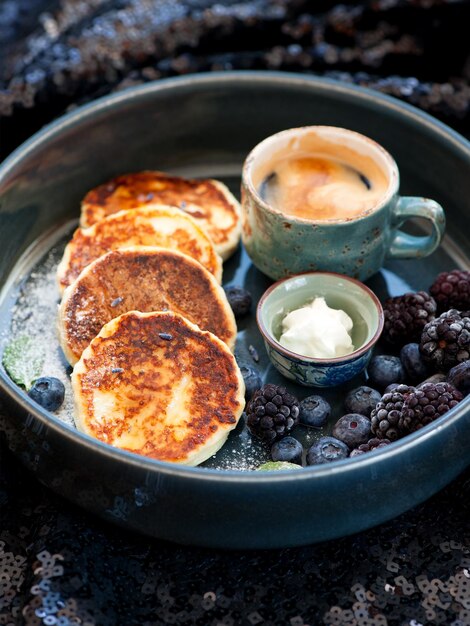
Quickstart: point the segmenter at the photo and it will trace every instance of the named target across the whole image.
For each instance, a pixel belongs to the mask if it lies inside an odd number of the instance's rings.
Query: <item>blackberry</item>
[[[409,342],[419,341],[421,333],[425,325],[435,318],[437,308],[436,303],[433,297],[423,291],[414,293],[410,292],[400,296],[390,298],[385,301],[383,306],[384,314],[384,325],[382,336],[388,343],[401,346]]]
[[[351,449],[356,447],[361,444],[365,443],[369,439],[371,432],[371,423],[369,419],[363,415],[355,413],[351,413],[341,417],[334,426],[332,432],[333,436],[342,441]]]
[[[428,383],[408,394],[404,401],[398,426],[402,434],[405,435],[415,431],[430,423],[458,404],[458,402],[464,397],[457,389],[448,383],[443,382],[435,384]]]
[[[368,366],[367,371],[370,382],[373,386],[383,389],[394,383],[405,383],[405,372],[403,366],[399,357],[388,355],[379,355],[372,358]]]
[[[250,311],[252,303],[252,297],[250,293],[242,287],[234,286],[230,286],[224,288],[228,301],[233,311],[234,315],[237,319],[246,315]]]
[[[349,413],[358,413],[367,417],[370,417],[371,412],[375,407],[377,403],[381,400],[381,394],[377,391],[367,386],[361,386],[348,392],[344,402],[346,408]]]
[[[65,388],[63,383],[58,379],[54,377],[41,377],[36,380],[31,388],[28,392],[28,395],[45,409],[49,411],[55,411],[63,404],[65,393]]]
[[[405,385],[399,385],[396,389],[383,395],[381,400],[371,414],[371,431],[378,439],[389,439],[391,442],[397,440],[401,435],[399,426],[403,404],[406,398],[415,388]]]
[[[449,272],[443,272],[438,275],[429,290],[436,302],[439,312],[443,312],[452,308],[460,310],[470,308],[470,271],[455,269]]]
[[[359,456],[365,453],[388,446],[391,442],[387,439],[372,438],[365,443],[358,446],[358,447],[351,451],[350,457],[354,457]]]
[[[438,371],[447,371],[459,363],[470,359],[470,318],[467,312],[462,313],[454,309],[450,309],[434,320],[428,323],[423,330],[420,343],[420,351],[424,361],[431,365]]]
[[[247,422],[248,427],[251,433],[268,443],[273,443],[275,440],[280,439],[289,434],[293,427],[298,423],[299,415],[299,401],[291,394],[284,387],[272,384],[266,384],[254,393],[246,408]]]

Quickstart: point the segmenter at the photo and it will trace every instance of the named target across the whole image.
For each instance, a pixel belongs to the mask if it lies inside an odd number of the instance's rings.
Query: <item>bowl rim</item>
[[[258,303],[256,313],[256,319],[259,330],[264,339],[274,350],[290,359],[294,359],[303,363],[325,367],[330,366],[336,366],[349,363],[358,359],[373,347],[378,340],[382,332],[384,324],[384,315],[383,308],[377,296],[367,285],[356,279],[336,272],[324,271],[307,271],[285,277],[277,281],[269,287],[262,295]],[[354,284],[359,287],[362,291],[374,304],[378,314],[378,321],[377,326],[373,335],[366,343],[352,352],[346,355],[333,358],[318,358],[310,357],[297,353],[286,348],[279,343],[268,330],[263,320],[263,308],[266,304],[267,299],[280,287],[285,283],[303,276],[313,276],[329,276],[336,277]]]
[[[387,113],[392,117],[398,117],[413,123],[448,145],[464,154],[470,166],[470,143],[459,133],[425,112],[395,98],[364,87],[343,83],[337,80],[290,72],[274,71],[245,71],[212,72],[162,79],[138,86],[131,87],[121,92],[104,96],[67,113],[46,125],[15,149],[0,165],[0,182],[10,174],[20,162],[49,140],[94,115],[117,109],[124,103],[134,100],[150,99],[166,91],[179,90],[185,92],[197,88],[224,90],[227,86],[270,87],[296,88],[306,90],[320,97],[324,94]],[[433,439],[462,419],[470,407],[470,395],[434,422],[375,453],[335,461],[330,465],[306,466],[300,473],[297,469],[274,472],[262,472],[227,469],[222,471],[210,468],[192,467],[160,461],[112,447],[69,426],[28,398],[25,392],[13,382],[0,366],[0,390],[18,405],[32,419],[37,420],[40,428],[50,429],[74,446],[84,446],[92,453],[107,457],[111,461],[153,473],[205,482],[218,482],[241,485],[254,483],[271,486],[288,481],[311,480],[314,476],[319,480],[361,469],[373,464],[388,463],[391,458],[405,454],[426,441]]]

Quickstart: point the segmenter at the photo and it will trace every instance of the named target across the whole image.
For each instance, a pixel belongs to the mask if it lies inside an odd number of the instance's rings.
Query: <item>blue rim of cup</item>
[[[357,279],[335,272],[320,271],[316,272],[304,272],[286,277],[277,281],[268,288],[262,295],[258,303],[256,313],[256,319],[259,330],[265,341],[274,349],[288,358],[307,363],[325,366],[330,365],[337,365],[355,360],[360,357],[373,347],[378,340],[382,332],[384,324],[384,315],[382,306],[379,299],[373,291],[363,283]],[[368,297],[373,301],[378,313],[378,320],[377,327],[372,337],[363,345],[349,354],[331,359],[312,358],[289,350],[280,344],[268,331],[262,319],[262,310],[265,302],[272,292],[274,291],[282,284],[298,277],[307,275],[325,275],[338,277],[346,281],[357,285],[364,293]]]

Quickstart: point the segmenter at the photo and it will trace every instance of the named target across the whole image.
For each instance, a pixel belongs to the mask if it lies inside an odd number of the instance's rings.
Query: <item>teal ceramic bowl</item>
[[[382,307],[376,295],[367,287],[359,281],[340,274],[328,272],[314,272],[296,275],[277,282],[264,293],[259,302],[257,309],[257,323],[263,338],[268,355],[273,365],[283,376],[304,386],[331,387],[345,383],[361,373],[368,364],[374,346],[382,332],[384,320]],[[344,310],[354,322],[351,334],[354,351],[347,355],[329,359],[308,357],[291,351],[278,343],[282,330],[282,321],[288,313],[309,303],[316,297],[323,297],[330,308]]]
[[[237,195],[244,158],[256,143],[285,128],[315,124],[346,126],[375,139],[393,155],[400,167],[403,193],[411,195],[419,191],[443,204],[447,217],[447,234],[438,250],[426,259],[392,260],[367,283],[381,299],[429,287],[437,273],[455,267],[470,268],[470,232],[465,226],[470,218],[470,144],[456,133],[430,117],[391,98],[352,86],[307,76],[270,72],[224,72],[163,80],[122,91],[75,110],[45,128],[11,155],[0,167],[0,342],[7,337],[15,302],[22,293],[31,301],[32,292],[25,281],[41,259],[46,270],[49,254],[60,254],[79,215],[80,200],[91,188],[123,172],[158,169],[181,175],[220,178]],[[185,467],[139,456],[91,438],[37,405],[9,377],[0,364],[0,437],[42,483],[80,506],[126,528],[161,539],[216,548],[275,548],[307,544],[355,533],[392,518],[430,497],[464,470],[470,463],[470,396],[430,425],[378,452],[301,470],[261,472],[250,471],[259,465],[254,444],[241,423],[215,457],[200,467]],[[267,358],[254,314],[240,320],[236,351],[248,365],[255,359],[264,381],[285,384],[301,401],[312,391],[281,376]],[[257,302],[271,282],[255,268],[242,247],[224,265],[224,285],[243,285]],[[345,388],[337,387],[321,390],[337,415],[341,416]],[[47,328],[54,324],[57,304],[52,294],[50,321],[46,319]],[[51,342],[50,353],[58,348]]]

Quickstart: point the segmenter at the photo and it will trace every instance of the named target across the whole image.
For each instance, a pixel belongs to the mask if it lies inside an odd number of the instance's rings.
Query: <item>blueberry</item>
[[[414,383],[422,381],[429,375],[429,371],[428,367],[421,356],[418,343],[410,343],[403,346],[400,352],[400,358],[405,371],[410,383]]]
[[[62,404],[64,400],[65,390],[63,383],[59,379],[52,377],[41,377],[36,380],[27,394],[45,409],[51,411],[57,410]]]
[[[331,413],[331,408],[328,402],[320,396],[316,395],[313,395],[306,398],[300,402],[299,422],[307,426],[319,428],[325,425]]]
[[[343,416],[337,421],[333,429],[333,436],[346,444],[351,449],[352,449],[368,441],[371,433],[371,423],[369,419],[363,415],[356,413],[351,413]]]
[[[466,397],[470,392],[470,361],[467,360],[453,367],[449,372],[447,378],[447,382],[451,384],[455,387]]]
[[[244,380],[245,384],[245,398],[247,401],[250,400],[253,395],[257,390],[261,388],[262,384],[262,380],[258,370],[248,365],[240,366],[240,371]]]
[[[274,461],[280,461],[294,463],[301,465],[302,463],[302,456],[303,448],[300,442],[293,437],[287,436],[274,443],[271,448],[271,456]]]
[[[352,390],[346,395],[344,403],[346,410],[350,413],[358,413],[367,417],[369,417],[373,409],[375,408],[377,403],[381,401],[381,394],[377,391],[367,386],[361,386]]]
[[[380,355],[372,358],[367,369],[367,371],[371,385],[375,386],[382,389],[393,383],[405,383],[405,371],[399,357],[387,355]]]
[[[399,383],[392,383],[388,385],[387,386],[384,390],[384,395],[393,391],[399,386]]]
[[[235,286],[230,286],[224,288],[228,301],[232,309],[234,314],[237,319],[246,315],[250,311],[252,303],[252,297],[250,293],[243,288]]]
[[[341,441],[333,437],[323,437],[310,447],[307,453],[307,465],[323,464],[346,458],[349,456],[349,450],[347,445]]]

